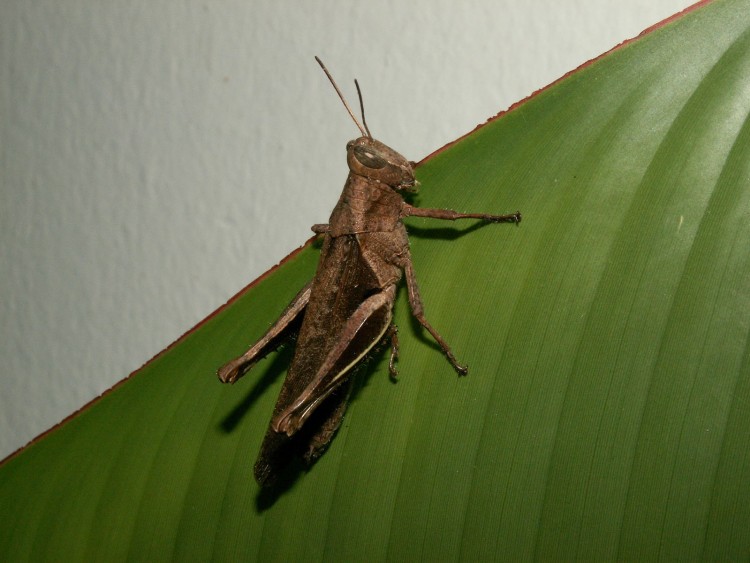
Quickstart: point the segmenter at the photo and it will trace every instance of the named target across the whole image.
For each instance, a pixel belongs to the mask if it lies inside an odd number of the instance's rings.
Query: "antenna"
[[[315,55],[315,59],[321,67],[327,76],[345,107],[363,136],[372,137],[367,128],[362,126],[349,106],[334,80],[322,61]],[[355,82],[359,94],[360,104],[362,108],[363,122],[364,120],[364,113],[361,93],[359,93],[359,87],[355,80]]]
[[[362,121],[368,137],[372,140],[372,136],[370,132],[366,122],[364,110],[363,99],[359,84],[357,80],[354,80],[358,96],[360,105]]]

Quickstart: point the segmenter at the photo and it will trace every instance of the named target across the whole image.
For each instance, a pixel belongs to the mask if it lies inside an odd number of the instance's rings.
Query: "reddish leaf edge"
[[[456,139],[430,153],[417,163],[418,166],[433,158],[482,128],[518,108],[549,89],[614,52],[671,23],[698,9],[713,2],[715,0],[701,0],[645,29],[635,36],[623,41],[601,54],[583,63],[542,88],[536,90],[526,97],[514,103],[506,109],[489,118],[483,123],[478,124],[475,128]]]

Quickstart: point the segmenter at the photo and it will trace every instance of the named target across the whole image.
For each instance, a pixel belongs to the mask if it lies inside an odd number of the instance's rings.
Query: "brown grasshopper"
[[[395,361],[398,355],[397,331],[391,320],[398,282],[405,275],[409,301],[414,317],[432,335],[459,376],[467,374],[467,367],[459,364],[449,346],[425,317],[410,254],[408,236],[401,219],[411,216],[450,220],[472,218],[495,223],[518,223],[522,218],[520,212],[504,215],[459,213],[451,210],[416,208],[405,202],[399,192],[415,192],[417,185],[412,162],[371,136],[365,120],[361,92],[355,79],[362,117],[360,124],[324,64],[315,56],[363,136],[347,143],[348,177],[342,194],[327,224],[313,225],[312,230],[324,238],[315,278],[297,294],[278,319],[248,351],[219,369],[218,376],[222,382],[233,383],[279,344],[285,330],[296,320],[301,319],[295,353],[279,396],[254,469],[256,480],[266,486],[275,480],[278,469],[287,462],[293,437],[304,450],[303,457],[309,464],[321,455],[340,425],[348,402],[353,370],[378,342],[390,336],[391,350],[389,368],[392,378],[397,375]]]

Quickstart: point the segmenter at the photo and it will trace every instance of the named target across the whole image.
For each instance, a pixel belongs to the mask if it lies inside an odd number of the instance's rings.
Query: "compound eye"
[[[353,154],[357,161],[367,168],[374,169],[380,169],[385,167],[387,163],[381,156],[366,147],[360,146],[354,146],[352,150]]]

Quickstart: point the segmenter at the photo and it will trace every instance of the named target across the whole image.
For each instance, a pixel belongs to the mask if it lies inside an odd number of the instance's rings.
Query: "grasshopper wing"
[[[326,236],[296,346],[295,354],[275,407],[271,425],[264,439],[255,468],[256,479],[262,484],[269,484],[292,453],[301,453],[309,462],[318,457],[326,447],[338,428],[345,412],[351,387],[351,371],[381,338],[390,325],[395,284],[382,289],[376,275],[363,257],[357,234],[334,237]]]

